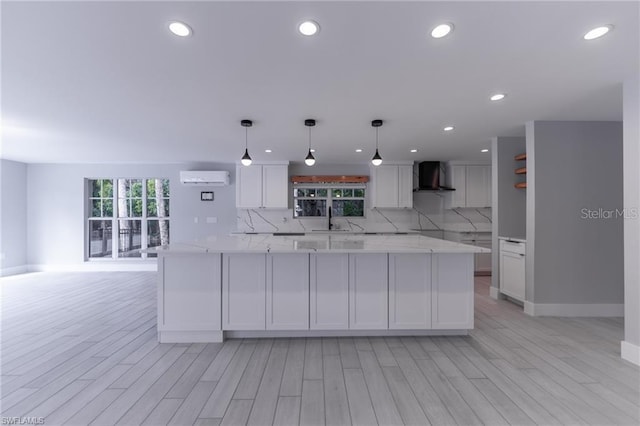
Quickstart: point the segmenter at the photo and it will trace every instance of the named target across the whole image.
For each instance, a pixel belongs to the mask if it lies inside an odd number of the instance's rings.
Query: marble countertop
[[[285,236],[275,236],[268,234],[253,234],[247,235],[213,236],[189,243],[177,243],[145,250],[147,252],[162,254],[198,253],[285,253],[306,252],[313,253],[317,252],[340,253],[491,253],[489,249],[418,235],[337,235],[333,234]]]
[[[526,243],[526,239],[514,237],[500,236],[498,236],[498,239],[503,240],[516,241],[514,242]]]

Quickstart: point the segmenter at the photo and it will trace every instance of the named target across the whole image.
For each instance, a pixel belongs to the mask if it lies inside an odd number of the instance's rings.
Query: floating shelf
[[[514,160],[519,161],[526,160],[527,158],[527,154],[525,153],[517,155],[514,158]]]
[[[522,168],[515,169],[515,174],[526,174],[527,172],[527,168],[525,167],[520,167]]]
[[[294,183],[365,183],[369,181],[369,176],[333,176],[335,175],[309,176],[305,175],[303,176],[291,176],[290,180]]]
[[[519,189],[523,189],[527,188],[527,184],[526,182],[522,182],[520,183],[516,183],[514,186],[514,187]]]

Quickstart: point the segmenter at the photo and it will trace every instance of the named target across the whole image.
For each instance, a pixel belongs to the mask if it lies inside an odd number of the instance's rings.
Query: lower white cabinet
[[[310,328],[319,330],[344,329],[349,329],[349,254],[310,254],[310,295],[309,299],[310,311]]]
[[[474,320],[473,299],[474,295],[473,286],[473,279],[474,259],[472,253],[448,253],[444,254],[432,254],[432,329],[473,329]]]
[[[266,254],[233,254],[223,254],[222,283],[222,293],[223,297],[222,304],[222,326],[224,330],[265,330],[266,280]]]
[[[217,330],[221,330],[220,303],[220,278],[221,258],[219,254],[182,255],[162,256],[159,260],[159,274],[161,282],[158,288],[158,321],[159,329],[170,331],[180,331]]]
[[[348,254],[349,262],[349,329],[388,329],[388,255],[379,253],[355,254]]]
[[[266,268],[266,329],[273,330],[309,330],[309,254],[268,254]]]
[[[516,300],[524,302],[525,298],[525,265],[526,261],[525,248],[525,243],[521,242],[500,240],[500,257],[499,261],[500,267],[500,292]]]
[[[432,322],[431,267],[431,254],[389,254],[389,329],[430,329]]]

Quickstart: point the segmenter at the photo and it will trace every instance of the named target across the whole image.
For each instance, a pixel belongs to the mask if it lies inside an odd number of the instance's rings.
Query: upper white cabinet
[[[413,166],[410,164],[384,164],[379,166],[371,166],[371,208],[413,208]]]
[[[253,164],[249,166],[236,165],[236,207],[248,209],[253,208],[280,208],[284,209],[288,208],[288,163],[281,164]]]
[[[451,202],[451,207],[491,207],[491,165],[468,165],[456,164],[450,166],[451,184],[455,190],[452,195]]]

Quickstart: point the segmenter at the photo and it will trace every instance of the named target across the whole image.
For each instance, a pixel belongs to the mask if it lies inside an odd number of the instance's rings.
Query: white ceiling
[[[240,119],[255,120],[249,132],[249,150],[254,160],[302,160],[306,154],[308,135],[303,119],[315,118],[318,123],[311,133],[318,163],[368,163],[373,153],[376,134],[369,121],[379,118],[386,121],[380,129],[380,152],[385,160],[425,160],[486,159],[489,154],[480,154],[494,136],[523,135],[526,120],[622,120],[621,82],[638,71],[639,2],[229,2],[2,2],[2,158],[28,162],[128,162],[237,161],[244,151],[244,134]],[[167,32],[167,22],[178,18],[194,29],[193,37],[179,38]],[[615,24],[614,32],[589,43],[581,38],[586,31],[601,24]],[[297,24],[308,17],[320,23],[319,35],[305,38],[296,31]],[[455,23],[454,33],[438,41],[427,36],[433,26],[444,21]],[[505,100],[493,104],[487,97],[500,90],[509,94]],[[456,129],[446,134],[441,128],[450,124]]]

